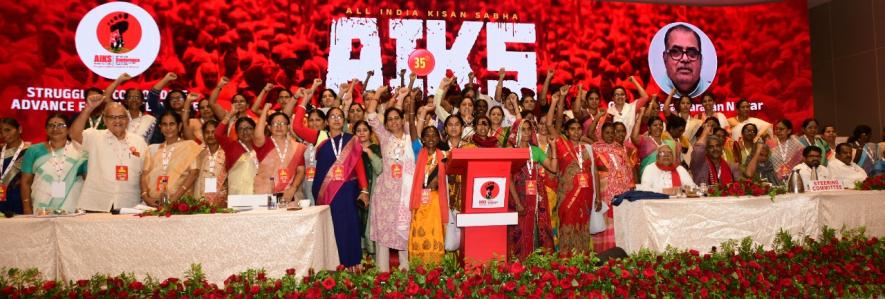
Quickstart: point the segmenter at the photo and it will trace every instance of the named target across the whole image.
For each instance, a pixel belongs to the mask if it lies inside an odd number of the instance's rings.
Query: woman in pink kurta
[[[407,247],[411,220],[411,213],[409,206],[412,187],[412,179],[415,173],[415,158],[411,146],[411,138],[405,126],[409,120],[398,108],[389,108],[385,111],[383,127],[375,111],[376,101],[369,101],[367,111],[372,111],[367,116],[367,121],[377,134],[381,146],[382,154],[383,171],[374,184],[372,192],[370,208],[370,239],[376,243],[377,264],[382,272],[389,272],[389,249],[398,250],[400,268],[407,269],[408,265]]]

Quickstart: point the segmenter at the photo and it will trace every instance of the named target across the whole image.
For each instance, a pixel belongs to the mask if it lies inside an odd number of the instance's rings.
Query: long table
[[[133,273],[142,277],[149,275],[155,278],[182,277],[192,264],[200,264],[209,281],[220,284],[228,276],[251,268],[268,270],[268,275],[282,276],[287,268],[295,268],[298,276],[305,276],[309,268],[334,270],[340,263],[328,206],[315,206],[300,211],[262,210],[230,214],[185,215],[168,217],[139,217],[131,215],[87,214],[82,216],[49,218],[21,217],[0,220],[0,268],[37,268],[48,278],[71,280],[88,278],[97,273],[116,275],[122,273]]]
[[[846,191],[777,195],[773,202],[769,196],[751,197],[724,197],[626,201],[614,208],[614,220],[616,244],[630,253],[645,248],[663,252],[669,246],[681,249],[694,249],[705,253],[728,240],[750,237],[756,242],[770,248],[778,232],[782,229],[796,236],[818,236],[822,227],[826,226],[837,229],[865,227],[867,236],[885,237],[885,191]]]

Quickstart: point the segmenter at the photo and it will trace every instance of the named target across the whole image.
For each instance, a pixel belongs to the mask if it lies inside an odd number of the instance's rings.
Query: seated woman
[[[666,145],[660,145],[657,150],[657,159],[653,167],[647,167],[642,174],[641,184],[637,185],[637,190],[644,191],[648,191],[673,195],[677,194],[681,186],[696,187],[696,186],[691,176],[685,168],[679,165],[674,163],[674,154],[672,149]]]

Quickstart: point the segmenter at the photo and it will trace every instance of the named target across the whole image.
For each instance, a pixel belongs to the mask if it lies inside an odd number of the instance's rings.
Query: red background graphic
[[[627,76],[635,75],[643,82],[651,82],[647,61],[648,43],[660,27],[675,21],[688,22],[701,28],[715,43],[720,68],[711,89],[720,103],[744,98],[764,102],[763,110],[755,115],[772,120],[786,117],[796,122],[813,115],[809,40],[806,0],[788,0],[767,4],[727,7],[706,7],[584,1],[529,1],[515,0],[489,1],[433,1],[428,3],[412,1],[258,1],[254,0],[222,1],[145,0],[133,2],[152,14],[160,27],[162,43],[158,58],[149,70],[121,87],[148,88],[168,71],[176,72],[180,77],[167,88],[191,90],[207,94],[223,74],[234,81],[220,96],[224,106],[237,91],[251,98],[269,81],[283,87],[305,86],[316,77],[325,78],[332,19],[346,16],[347,9],[370,10],[370,15],[349,15],[353,17],[378,17],[379,25],[396,16],[378,15],[378,8],[417,9],[420,16],[407,18],[446,20],[449,46],[463,21],[491,21],[473,18],[475,12],[518,15],[518,23],[536,24],[537,40],[535,45],[519,44],[508,45],[508,51],[534,50],[538,56],[538,84],[542,82],[548,68],[556,68],[554,85],[566,83],[600,87],[604,99],[610,98],[612,87],[624,83]],[[92,73],[79,59],[75,50],[74,33],[81,17],[104,1],[9,1],[0,12],[4,30],[1,34],[5,45],[0,53],[0,115],[17,117],[23,123],[26,140],[41,140],[46,112],[11,110],[12,99],[28,99],[26,89],[30,87],[71,88],[105,87],[110,81]],[[497,70],[485,70],[485,30],[482,30],[468,59],[480,83],[496,78]],[[388,38],[387,26],[380,25],[384,81],[396,77],[394,40]],[[467,11],[469,18],[427,17],[427,11]],[[423,40],[418,40],[418,48],[423,48]]]

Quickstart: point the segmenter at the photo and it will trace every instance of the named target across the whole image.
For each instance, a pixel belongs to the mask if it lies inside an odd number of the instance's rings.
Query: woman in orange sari
[[[559,230],[559,249],[565,251],[588,252],[593,248],[589,231],[590,208],[601,208],[601,202],[597,200],[594,207],[594,181],[597,177],[592,174],[591,156],[585,148],[586,144],[581,141],[583,129],[581,124],[575,119],[570,119],[565,124],[566,136],[560,136],[555,139],[555,154],[558,161],[559,172],[559,181],[557,190],[558,200]],[[546,121],[548,129],[550,135],[555,136],[559,133],[561,118],[557,119],[554,125],[554,110],[562,111],[559,94],[554,94],[552,99],[551,108],[548,112]]]
[[[254,147],[263,148],[267,142],[271,142],[273,147],[270,154],[264,156],[260,161],[253,188],[255,194],[283,193],[282,201],[294,201],[296,194],[300,193],[301,182],[304,178],[304,163],[303,159],[306,146],[300,143],[296,142],[294,138],[289,137],[289,129],[290,121],[288,116],[281,112],[276,112],[267,116],[272,104],[265,104],[258,122],[253,138]]]

